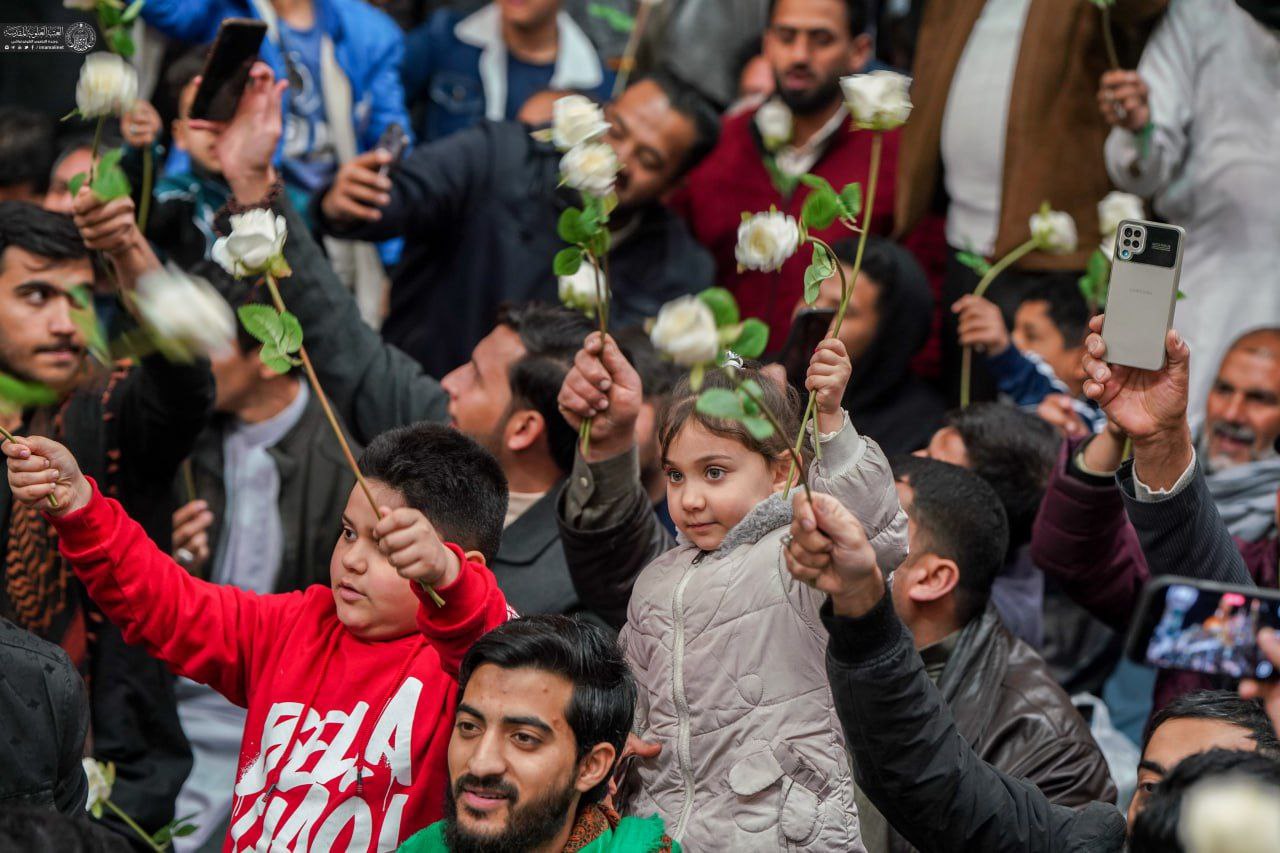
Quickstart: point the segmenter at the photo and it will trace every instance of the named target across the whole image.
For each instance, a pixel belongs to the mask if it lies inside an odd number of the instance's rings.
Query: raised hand
[[[1099,108],[1107,124],[1138,132],[1150,122],[1149,88],[1136,71],[1128,70],[1112,70],[1103,74],[1098,95]]]
[[[282,130],[282,96],[289,83],[285,80],[276,81],[271,66],[258,60],[253,67],[232,119],[228,123],[191,119],[190,127],[211,131],[217,135],[215,151],[225,177],[241,203],[250,204],[264,197],[274,177],[272,162]]]
[[[958,336],[960,345],[973,347],[979,352],[992,356],[1002,354],[1010,345],[1010,337],[1002,313],[997,305],[984,297],[966,294],[952,305],[952,312],[958,315]]]
[[[434,588],[447,586],[457,579],[462,565],[456,554],[444,545],[432,524],[419,510],[405,507],[394,509],[380,507],[381,518],[373,531],[379,548],[399,574],[406,579],[424,583]]]
[[[562,385],[558,400],[560,411],[571,426],[579,428],[586,418],[592,419],[587,461],[595,462],[626,452],[635,444],[635,425],[640,412],[643,395],[641,380],[611,336],[602,343],[599,332],[593,332],[586,339]]]
[[[192,572],[198,572],[207,564],[210,554],[208,531],[215,518],[204,500],[196,500],[179,507],[172,515],[172,542],[173,556],[177,562]]]
[[[793,577],[829,595],[837,615],[862,616],[873,607],[884,594],[884,581],[873,550],[858,519],[833,496],[814,492],[811,499],[798,491],[793,500],[793,519],[785,549],[787,567]]]
[[[140,99],[134,102],[133,106],[121,116],[120,123],[121,134],[127,144],[135,148],[143,148],[152,144],[160,133],[162,123],[159,113],[148,101]]]
[[[88,249],[101,251],[113,256],[124,254],[138,247],[143,239],[136,226],[134,201],[127,195],[104,202],[94,194],[86,184],[82,186],[73,200],[73,219]]]
[[[391,180],[380,171],[392,161],[390,153],[381,149],[372,149],[342,164],[339,168],[333,183],[321,200],[321,208],[326,218],[332,222],[342,224],[378,221],[382,217],[381,209],[390,203]]]
[[[8,480],[14,499],[27,505],[38,505],[50,515],[62,516],[82,508],[88,504],[92,491],[87,479],[83,476],[75,458],[65,446],[44,437],[19,437],[12,441],[5,440],[0,448],[7,460]],[[57,507],[47,502],[51,494],[56,498]]]
[[[806,389],[816,393],[817,428],[820,433],[831,433],[840,429],[843,423],[842,407],[845,390],[851,375],[852,365],[844,343],[836,338],[828,338],[820,342],[812,355],[806,378]]]
[[[1075,410],[1071,396],[1064,394],[1050,394],[1041,401],[1036,410],[1036,415],[1051,425],[1066,438],[1079,438],[1089,434],[1090,428]]]

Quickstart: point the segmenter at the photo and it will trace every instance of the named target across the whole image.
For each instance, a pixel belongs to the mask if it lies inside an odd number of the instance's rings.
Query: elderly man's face
[[[1280,331],[1267,331],[1246,335],[1228,353],[1222,363],[1207,402],[1202,451],[1206,466],[1210,472],[1219,471],[1275,455],[1275,442],[1280,433]]]

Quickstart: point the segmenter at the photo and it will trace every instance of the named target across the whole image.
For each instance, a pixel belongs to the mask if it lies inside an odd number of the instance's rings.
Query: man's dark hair
[[[992,486],[1005,510],[1009,524],[1010,548],[1017,548],[1030,541],[1032,526],[1060,448],[1060,439],[1048,423],[1031,414],[1000,403],[976,403],[966,408],[952,411],[946,415],[946,425],[956,428],[964,444],[969,463],[968,468]]]
[[[492,562],[498,551],[508,503],[508,484],[500,465],[492,455],[469,437],[444,425],[424,422],[386,431],[375,438],[360,456],[359,467],[365,477],[385,484],[400,493],[408,506],[421,511],[436,529],[442,539],[455,543],[465,550],[477,550]]]
[[[593,322],[582,313],[563,306],[538,303],[506,304],[499,309],[498,325],[505,326],[517,333],[526,352],[510,368],[509,381],[513,405],[527,406],[538,412],[545,422],[548,448],[554,462],[561,471],[567,473],[572,467],[578,434],[565,420],[558,407],[558,396],[565,378],[572,366],[574,357],[594,328]]]
[[[2,201],[0,205],[0,272],[3,268],[3,254],[11,246],[22,249],[34,255],[53,261],[68,261],[88,258],[90,254],[72,220],[69,216],[48,211],[32,203],[17,201]]]
[[[695,142],[679,165],[676,175],[682,175],[700,163],[717,144],[720,132],[720,114],[710,102],[692,86],[683,81],[670,71],[661,69],[636,78],[631,85],[645,81],[651,81],[660,87],[674,110],[690,120],[695,128]]]
[[[1242,779],[1274,789],[1274,794],[1280,797],[1280,764],[1271,757],[1254,752],[1216,749],[1186,757],[1164,777],[1134,821],[1129,838],[1128,853],[1181,853],[1185,850],[1179,830],[1183,800],[1188,791],[1198,784],[1213,784],[1235,779]],[[1248,832],[1250,827],[1241,827],[1239,831]]]
[[[579,760],[598,743],[610,743],[620,756],[631,727],[637,695],[634,679],[616,640],[602,629],[589,623],[561,615],[536,615],[509,621],[487,633],[474,643],[464,657],[459,670],[459,697],[463,696],[469,679],[481,665],[492,664],[504,669],[528,668],[560,675],[573,684],[573,693],[564,715],[574,734]],[[583,803],[594,803],[603,797],[609,781],[607,776],[601,783],[584,794]]]
[[[1008,523],[1000,501],[990,485],[971,471],[938,460],[904,455],[893,462],[894,479],[905,483],[914,491],[908,513],[926,544],[926,551],[955,561],[959,569],[959,578],[955,591],[957,615],[962,624],[978,616],[986,606],[993,581],[1003,566],[1009,540]]]
[[[25,184],[30,186],[33,194],[41,195],[47,191],[54,148],[55,128],[52,119],[40,113],[13,106],[0,107],[0,188],[18,187]]]
[[[1082,345],[1088,331],[1088,323],[1091,316],[1089,307],[1073,276],[1051,274],[1044,277],[1023,295],[1020,304],[1031,302],[1044,302],[1047,306],[1047,313],[1051,322],[1063,336],[1065,346],[1069,348]]]
[[[850,36],[855,37],[864,33],[867,29],[869,16],[866,0],[844,0]],[[778,0],[769,0],[769,19],[771,24]]]
[[[1152,716],[1145,730],[1142,745],[1144,753],[1154,731],[1166,722],[1177,719],[1195,719],[1216,720],[1245,730],[1256,744],[1258,751],[1280,760],[1280,743],[1270,718],[1260,700],[1242,698],[1238,693],[1227,690],[1205,690],[1196,691],[1179,696]]]
[[[73,817],[50,810],[12,803],[0,808],[0,850],[28,853],[128,853],[134,848],[121,836],[82,816]]]
[[[194,78],[202,73],[210,48],[206,45],[192,47],[183,53],[168,65],[164,75],[164,90],[167,97],[175,105],[179,103],[184,89]]]

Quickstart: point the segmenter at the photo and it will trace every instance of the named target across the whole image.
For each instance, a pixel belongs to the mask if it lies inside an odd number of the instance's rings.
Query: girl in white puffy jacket
[[[622,589],[641,559],[647,564],[635,579],[621,638],[640,689],[634,735],[662,746],[658,756],[635,762],[640,787],[628,806],[635,814],[661,813],[669,833],[689,851],[862,850],[849,763],[824,668],[827,637],[818,614],[826,596],[794,580],[785,568],[782,539],[791,521],[791,506],[782,494],[790,466],[787,445],[799,424],[799,396],[757,371],[745,368],[743,378],[755,378],[787,434],[758,439],[740,424],[707,417],[696,410],[696,394],[682,382],[658,427],[659,458],[666,474],[668,509],[680,535],[674,544],[661,531],[639,481],[635,452],[588,464],[579,456],[562,507],[562,542],[579,588],[610,583]],[[875,442],[858,435],[840,405],[851,367],[843,344],[828,339],[814,352],[807,387],[817,391],[817,455],[807,474],[810,488],[835,495],[859,517],[886,575],[906,556],[906,523],[887,462]],[[731,387],[722,372],[708,375],[707,386]]]

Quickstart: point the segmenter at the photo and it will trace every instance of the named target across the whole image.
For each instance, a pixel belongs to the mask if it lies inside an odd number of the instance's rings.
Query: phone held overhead
[[[191,118],[215,121],[229,121],[234,115],[267,30],[267,25],[262,20],[231,18],[223,21],[204,65],[200,83],[193,99],[190,114]]]
[[[1186,232],[1179,226],[1126,218],[1117,229],[1102,335],[1107,349],[1107,360],[1115,364],[1149,370],[1160,370],[1165,365],[1165,337],[1172,326]]]

